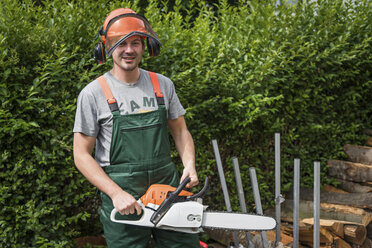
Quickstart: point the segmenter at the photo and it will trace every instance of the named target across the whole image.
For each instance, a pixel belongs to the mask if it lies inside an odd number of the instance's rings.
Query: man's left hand
[[[199,182],[197,174],[195,169],[193,168],[184,168],[182,176],[180,182],[182,182],[186,177],[190,177],[191,180],[190,181],[186,186],[186,188],[190,188],[199,184]]]

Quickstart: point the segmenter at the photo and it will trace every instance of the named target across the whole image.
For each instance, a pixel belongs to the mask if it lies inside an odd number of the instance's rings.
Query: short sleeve
[[[77,101],[77,106],[74,125],[73,132],[79,132],[89,136],[97,137],[99,130],[98,120],[97,115],[97,108],[95,99],[93,95],[88,91],[83,89],[79,95]]]
[[[168,97],[169,97],[169,104],[168,115],[168,119],[176,119],[181,116],[183,116],[186,112],[181,103],[177,95],[173,82],[172,81],[170,85],[171,85]]]

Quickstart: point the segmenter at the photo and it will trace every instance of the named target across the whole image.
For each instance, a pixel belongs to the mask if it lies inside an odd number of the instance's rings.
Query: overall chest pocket
[[[169,154],[169,142],[168,133],[166,129],[164,128],[162,123],[157,123],[155,124],[133,128],[125,128],[120,130],[121,135],[125,146],[127,148],[128,152],[129,159],[140,160],[149,160],[154,158],[158,158]]]
[[[133,127],[121,127],[118,131],[112,147],[111,159],[113,164],[120,163],[147,161],[156,158],[160,158],[166,156],[170,156],[170,147],[168,133],[166,124],[159,122],[148,125]]]

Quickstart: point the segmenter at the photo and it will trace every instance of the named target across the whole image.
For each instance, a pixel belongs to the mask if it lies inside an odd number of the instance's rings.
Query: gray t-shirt
[[[80,93],[77,100],[77,107],[73,132],[79,132],[89,136],[97,137],[96,141],[95,160],[102,166],[109,166],[109,157],[112,132],[112,123],[113,117],[102,89],[98,81],[94,80],[85,87]],[[140,77],[136,84],[128,84],[121,81],[114,77],[110,72],[106,72],[104,76],[111,90],[113,95],[117,102],[122,115],[145,112],[155,110],[158,108],[156,99],[150,77],[147,71],[140,69]],[[160,88],[163,94],[168,116],[168,119],[175,119],[185,114],[185,111],[180,102],[176,93],[173,82],[168,78],[162,75],[157,74],[159,82]]]

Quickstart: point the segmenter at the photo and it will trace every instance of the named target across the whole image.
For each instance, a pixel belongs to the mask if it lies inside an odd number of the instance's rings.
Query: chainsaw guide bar
[[[262,215],[252,214],[247,214],[238,212],[216,211],[203,211],[203,222],[201,226],[202,228],[213,229],[218,229],[236,231],[267,231],[271,230],[275,228],[277,223],[275,219],[271,217]]]

